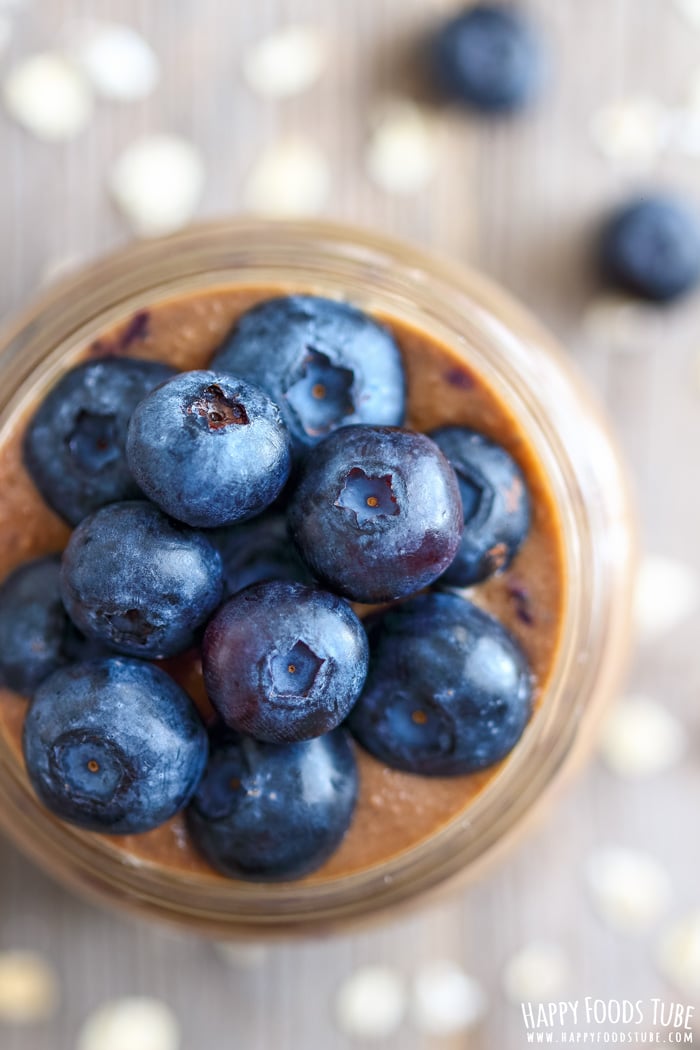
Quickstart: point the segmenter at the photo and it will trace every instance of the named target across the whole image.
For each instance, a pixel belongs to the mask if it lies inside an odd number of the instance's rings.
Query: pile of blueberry
[[[7,687],[32,697],[25,723],[24,750],[30,781],[43,803],[60,818],[94,831],[132,835],[152,829],[184,809],[192,841],[220,873],[260,880],[297,878],[323,863],[349,826],[359,787],[350,735],[385,764],[414,774],[451,775],[483,769],[502,759],[519,740],[531,712],[532,680],[524,655],[503,626],[450,588],[472,586],[508,566],[527,534],[530,514],[525,480],[511,457],[491,440],[461,427],[446,427],[428,436],[404,428],[405,386],[400,353],[390,332],[349,304],[308,296],[266,300],[243,316],[206,371],[176,373],[162,364],[116,357],[88,360],[69,371],[38,407],[25,433],[25,464],[46,502],[75,528],[64,552],[22,565],[0,588],[0,673]],[[159,661],[195,648],[201,653],[204,683],[216,716],[207,720]],[[363,624],[350,602],[378,604]]]

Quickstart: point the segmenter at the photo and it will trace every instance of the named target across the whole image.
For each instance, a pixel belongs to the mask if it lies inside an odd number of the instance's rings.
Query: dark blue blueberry
[[[56,554],[36,559],[20,566],[0,585],[0,683],[13,690],[29,696],[51,672],[67,663],[100,655],[103,651],[99,644],[85,639],[71,622],[64,608],[59,589],[60,555]]]
[[[537,93],[543,78],[543,56],[540,42],[532,27],[519,12],[509,5],[496,3],[484,3],[472,6],[458,14],[441,27],[431,43],[431,63],[433,75],[440,90],[449,98],[489,113],[508,112],[521,108]]]
[[[459,546],[463,529],[462,509],[456,475],[440,450],[427,436],[400,429],[357,425],[338,430],[317,447],[302,466],[300,478],[289,505],[288,516],[291,534],[314,575],[332,590],[358,602],[380,602],[404,596],[429,585],[447,569]]]
[[[441,449],[456,472],[463,507],[464,531],[457,555],[441,579],[451,586],[471,586],[508,567],[527,535],[530,523],[530,504],[524,478],[515,461],[503,448],[477,432],[459,426],[448,426],[432,432],[430,436]]]
[[[208,751],[207,735],[195,708],[186,693],[163,671],[140,661],[113,658],[76,664],[55,672],[39,688],[25,720],[23,746],[28,775],[39,798],[56,816],[90,830],[118,834],[140,833],[161,825],[188,803],[204,772]]]
[[[603,229],[599,249],[603,274],[611,284],[644,299],[662,302],[676,299],[694,288],[700,279],[700,221],[694,209],[681,200],[665,196],[657,196],[635,201],[620,208],[609,217]]]
[[[367,671],[368,650],[364,628],[347,602],[337,596],[296,583],[273,581],[246,588],[220,608],[207,627],[202,650],[202,663],[208,696],[226,724],[257,739],[277,743],[293,742],[319,736],[341,723],[360,694]]]
[[[299,556],[288,534],[286,516],[272,512],[245,523],[211,531],[206,535],[221,554],[226,596],[230,596],[253,584],[273,580],[283,580],[291,582],[312,583],[311,575]]]
[[[529,669],[520,647],[499,622],[456,594],[428,592],[372,618],[368,625],[371,663],[364,692],[351,713],[348,725],[361,744],[381,761],[394,768],[425,775],[456,775],[484,769],[504,758],[519,740],[531,714],[532,686]]]
[[[128,468],[125,453],[125,443],[129,419],[138,402],[157,385],[174,374],[174,370],[163,363],[123,358],[106,358],[78,365],[61,378],[37,409],[26,431],[24,442],[24,455],[27,468],[35,484],[50,507],[72,524],[77,524],[88,514],[111,502],[138,497],[139,489]]]
[[[260,385],[280,407],[297,451],[303,451],[340,426],[354,423],[399,424],[403,422],[405,407],[404,378],[399,350],[390,332],[350,304],[318,297],[297,295],[265,301],[242,316],[227,341],[214,358],[214,367],[232,372]]]
[[[223,588],[220,556],[204,535],[170,520],[156,507],[144,500],[111,504],[85,519],[73,533],[63,557],[61,573],[61,590],[64,603],[73,621],[86,636],[100,640],[119,652],[151,658],[175,655],[192,645],[197,628],[206,621],[220,601]]]
[[[278,746],[231,734],[213,741],[210,760],[204,777],[188,809],[187,820],[193,842],[216,870],[227,876],[258,881],[276,881],[300,878],[319,867],[336,850],[349,826],[357,799],[358,781],[353,751],[347,735],[341,728],[314,740]]]
[[[290,474],[290,440],[279,410],[261,389],[224,372],[194,371],[179,374],[156,389],[137,406],[130,421],[127,442],[127,456],[130,469],[144,493],[172,517],[198,527],[222,526],[257,515],[278,497]]]

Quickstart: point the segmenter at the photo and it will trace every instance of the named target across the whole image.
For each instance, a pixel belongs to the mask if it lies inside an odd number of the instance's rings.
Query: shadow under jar
[[[450,778],[425,778],[388,769],[357,747],[361,797],[350,829],[338,851],[318,872],[298,882],[263,884],[226,879],[215,874],[190,846],[181,816],[147,835],[124,837],[97,836],[60,822],[41,806],[29,786],[20,751],[26,699],[0,690],[0,822],[19,846],[68,886],[149,916],[174,921],[223,937],[329,929],[376,914],[476,873],[528,820],[563,772],[587,751],[601,709],[614,691],[628,650],[633,531],[623,471],[597,406],[561,351],[519,306],[480,276],[397,243],[358,230],[320,223],[293,224],[237,220],[195,228],[174,237],[133,246],[50,290],[2,339],[0,371],[0,579],[28,559],[64,547],[69,529],[45,506],[22,467],[21,436],[33,408],[68,368],[87,357],[113,353],[166,360],[177,369],[205,367],[241,312],[269,296],[303,291],[350,301],[390,326],[401,348],[408,384],[408,425],[421,431],[452,423],[482,431],[509,449],[526,476],[532,507],[532,527],[512,566],[470,592],[472,599],[499,617],[520,642],[535,675],[535,711],[522,739],[507,759],[485,772]],[[198,664],[173,664],[175,674],[195,699],[203,700]]]

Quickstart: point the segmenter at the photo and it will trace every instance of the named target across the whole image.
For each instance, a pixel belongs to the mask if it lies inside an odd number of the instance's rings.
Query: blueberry
[[[302,467],[299,482],[291,498],[288,513],[290,531],[302,556],[316,577],[337,593],[359,602],[378,602],[401,597],[427,586],[447,569],[459,546],[463,529],[462,509],[456,475],[438,447],[427,436],[396,428],[356,425],[337,430],[314,450]]]
[[[354,423],[399,424],[403,422],[405,407],[404,378],[399,350],[391,334],[365,314],[350,304],[313,296],[296,295],[265,301],[242,316],[227,341],[214,358],[214,366],[232,372],[260,385],[280,407],[297,453],[314,444],[341,425]]]
[[[368,650],[364,628],[347,602],[331,594],[294,582],[273,581],[246,588],[220,608],[207,627],[202,652],[204,677],[208,696],[227,726],[263,741],[279,743],[293,742],[321,735],[336,727],[346,716],[362,690],[367,670]]]
[[[609,217],[603,228],[599,247],[601,267],[605,278],[613,285],[644,299],[662,302],[676,299],[694,288],[700,279],[700,221],[695,211],[682,200],[664,196],[656,196],[632,202],[620,208]]]
[[[161,363],[125,358],[106,358],[80,364],[63,376],[37,409],[25,432],[24,453],[26,466],[42,496],[52,509],[72,524],[77,524],[88,514],[108,503],[138,497],[139,489],[129,471],[124,449],[129,418],[139,401],[158,384],[174,374],[174,369]]]
[[[456,594],[427,592],[372,618],[368,625],[370,648],[370,666],[365,690],[349,716],[349,727],[362,745],[385,764],[408,772],[430,775],[464,774],[487,768],[507,756],[519,739],[530,717],[532,694],[531,676],[522,650],[499,622]]]
[[[140,661],[112,658],[78,664],[55,671],[39,688],[25,720],[23,744],[27,770],[34,789],[45,806],[62,819],[90,830],[118,834],[141,833],[162,824],[187,804],[203,775],[209,750],[206,732],[188,695],[163,671]]]
[[[521,108],[538,92],[543,76],[543,57],[540,42],[529,23],[509,5],[494,3],[479,3],[458,14],[441,27],[431,43],[431,63],[433,75],[441,92],[449,98],[489,113],[508,112]]]
[[[441,579],[449,585],[464,587],[479,583],[491,575],[508,567],[527,535],[530,523],[529,499],[523,476],[514,460],[503,448],[477,432],[457,426],[448,426],[432,432],[430,436],[440,448],[456,472],[463,507],[464,531],[457,555]]]
[[[222,572],[220,556],[204,535],[170,520],[155,506],[145,501],[131,501],[109,505],[85,519],[73,533],[63,557],[61,576],[61,595],[72,620],[86,636],[100,640],[119,652],[151,658],[172,656],[193,644],[196,629],[207,619],[219,603],[222,593]]]
[[[144,493],[172,517],[198,527],[222,526],[257,515],[278,497],[290,473],[290,442],[279,410],[261,389],[224,372],[194,371],[179,374],[153,391],[134,410],[128,430],[127,457],[131,471]]]
[[[103,654],[98,643],[86,640],[70,621],[62,602],[59,589],[60,555],[49,555],[21,565],[0,585],[0,682],[6,687],[29,696],[43,680],[56,669],[70,662]]]
[[[311,575],[299,556],[288,534],[286,518],[283,514],[270,512],[248,522],[211,531],[206,535],[221,554],[226,595],[230,596],[253,584],[273,580],[284,580],[290,582],[311,583]]]
[[[261,881],[275,881],[300,878],[319,867],[336,849],[349,826],[357,798],[358,782],[354,756],[346,733],[341,728],[311,741],[282,745],[262,743],[232,734],[213,740],[207,771],[187,811],[188,828],[194,843],[216,870],[230,877]]]

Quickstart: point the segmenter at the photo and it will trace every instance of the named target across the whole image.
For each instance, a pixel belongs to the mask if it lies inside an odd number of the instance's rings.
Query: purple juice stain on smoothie
[[[459,389],[468,390],[473,388],[476,384],[473,375],[465,368],[454,367],[447,370],[443,375],[444,380],[450,385]]]
[[[532,608],[532,602],[530,594],[527,588],[520,584],[514,582],[508,585],[508,593],[514,604],[515,608],[515,613],[518,619],[527,626],[533,626],[535,623],[535,617]]]
[[[142,341],[150,334],[150,311],[142,310],[133,315],[120,335],[115,338],[98,337],[90,346],[89,352],[92,357],[114,356],[127,352],[134,343]]]

